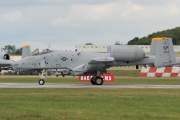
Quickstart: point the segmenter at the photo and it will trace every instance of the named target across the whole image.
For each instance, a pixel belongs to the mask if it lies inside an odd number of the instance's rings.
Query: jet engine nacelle
[[[4,52],[0,53],[0,59],[9,60],[10,60],[10,56],[6,53],[2,53]]]
[[[145,57],[145,53],[142,48],[136,47],[136,46],[120,45],[110,45],[112,46],[108,46],[108,53],[110,53],[111,57],[112,57],[116,60],[121,61],[125,61],[129,62],[130,61],[134,61],[142,59]]]

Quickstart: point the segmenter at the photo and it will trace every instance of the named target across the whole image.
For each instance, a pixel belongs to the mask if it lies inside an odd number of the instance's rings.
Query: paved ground
[[[44,85],[40,85],[36,83],[0,83],[0,88],[142,88],[140,89],[144,88],[148,88],[152,89],[156,88],[161,89],[180,89],[180,85],[102,85],[100,86],[88,84],[58,84],[60,83],[56,84],[49,84],[49,83]]]

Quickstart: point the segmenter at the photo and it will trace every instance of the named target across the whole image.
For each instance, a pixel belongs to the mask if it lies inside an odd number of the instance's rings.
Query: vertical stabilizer
[[[22,48],[22,58],[29,56],[31,52],[30,46],[26,45],[25,44]]]
[[[176,64],[176,62],[174,50],[172,40],[171,38],[153,38],[151,44],[151,48],[150,55],[154,55],[155,56],[155,60],[154,63],[155,67],[159,67],[157,68],[161,67],[174,66],[172,65]]]
[[[157,44],[158,41],[152,39],[151,45],[150,54],[151,55],[155,56],[156,52],[156,48]]]

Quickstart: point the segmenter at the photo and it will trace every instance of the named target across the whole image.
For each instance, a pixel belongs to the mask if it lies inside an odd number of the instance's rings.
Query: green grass
[[[139,76],[140,70],[108,70],[108,72],[114,74],[116,76],[127,76],[138,77]]]
[[[180,89],[125,89],[91,88],[87,88],[55,89],[51,88],[47,89],[45,88],[25,89],[2,88],[4,89],[0,89],[0,120],[150,120],[154,119],[163,120],[180,120]],[[111,83],[104,83],[107,84],[164,84],[180,85],[180,78],[146,78],[138,77],[136,71],[129,72],[131,77],[119,77],[115,77],[115,82]],[[40,77],[36,76],[32,77],[28,76],[24,78],[16,76],[14,77],[2,76],[4,77],[0,77],[0,83],[37,83]],[[88,82],[79,82],[77,78],[57,78],[52,76],[47,79],[46,83],[73,84],[91,84]],[[128,76],[127,71],[123,73],[124,76]],[[119,75],[121,73],[115,73],[115,75]]]
[[[120,120],[150,120],[154,119],[163,120],[171,120],[180,119],[180,90],[178,89],[99,89],[97,88],[93,89],[90,88],[86,89],[0,89],[0,119],[5,120],[53,120]]]

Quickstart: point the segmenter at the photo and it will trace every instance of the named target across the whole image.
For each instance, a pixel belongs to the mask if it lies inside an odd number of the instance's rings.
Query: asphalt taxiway
[[[96,86],[98,85],[84,84],[60,84],[48,83],[44,85],[40,85],[37,83],[0,83],[0,88],[139,88],[141,89],[145,88],[154,89],[180,89],[180,85],[141,85],[143,84],[139,85],[113,85],[111,84],[112,85],[103,84],[105,85]]]

